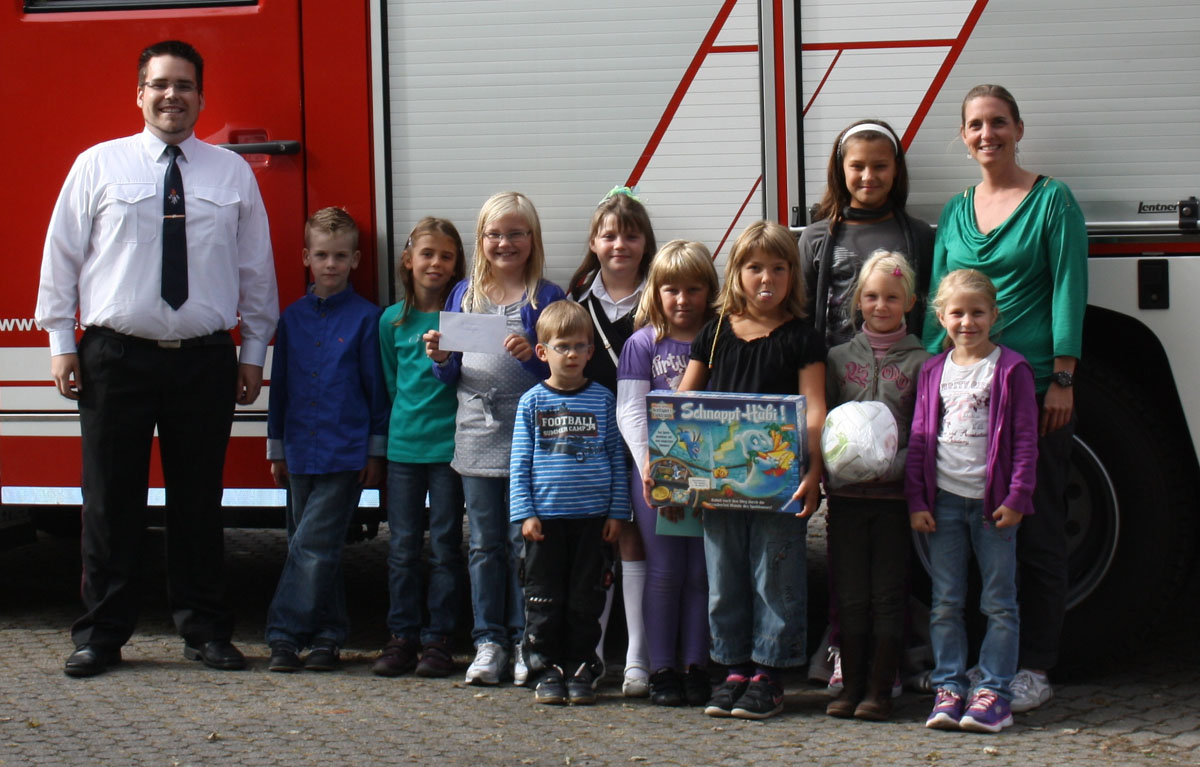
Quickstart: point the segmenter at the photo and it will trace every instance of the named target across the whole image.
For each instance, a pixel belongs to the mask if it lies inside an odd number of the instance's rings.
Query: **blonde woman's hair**
[[[719,291],[719,281],[709,249],[699,242],[676,239],[667,243],[653,257],[647,277],[647,284],[641,296],[635,317],[635,327],[639,328],[648,324],[653,325],[656,342],[662,340],[669,332],[669,324],[661,303],[659,291],[664,284],[697,283],[704,285],[708,291],[705,315],[706,320],[715,313],[715,304]]]
[[[861,308],[861,297],[867,277],[877,270],[899,277],[904,291],[904,301],[906,305],[915,295],[916,278],[911,266],[904,256],[884,249],[880,249],[873,252],[863,264],[855,280],[852,292],[852,299],[848,308],[852,321]]]
[[[806,290],[796,238],[788,229],[775,222],[759,221],[748,226],[739,236],[735,242],[725,268],[724,287],[718,302],[723,314],[739,314],[745,311],[749,301],[742,287],[739,273],[746,261],[753,255],[760,252],[780,258],[788,264],[792,276],[788,294],[782,308],[795,317],[804,317],[806,306]]]
[[[540,220],[531,201],[523,194],[511,191],[498,193],[488,199],[480,210],[476,227],[474,260],[470,282],[463,296],[462,309],[468,313],[483,307],[482,298],[494,282],[489,263],[484,254],[483,235],[488,225],[497,218],[512,213],[519,214],[525,221],[530,233],[530,254],[525,266],[525,283],[527,300],[535,309],[537,289],[543,274],[545,257]]]
[[[996,320],[991,330],[994,335],[999,324],[999,311],[997,303],[997,292],[994,284],[988,276],[976,269],[959,269],[950,272],[943,277],[931,303],[931,307],[939,319],[945,306],[949,303],[953,296],[959,293],[975,293],[983,296],[996,314]],[[949,348],[953,343],[947,334],[943,344],[944,348]]]

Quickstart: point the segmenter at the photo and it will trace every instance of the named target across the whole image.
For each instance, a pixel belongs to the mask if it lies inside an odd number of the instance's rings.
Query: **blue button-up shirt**
[[[348,289],[322,300],[310,291],[286,309],[277,326],[270,384],[267,455],[268,460],[285,460],[289,473],[320,474],[363,469],[368,456],[385,456],[390,405],[381,370],[378,331],[380,308]]]

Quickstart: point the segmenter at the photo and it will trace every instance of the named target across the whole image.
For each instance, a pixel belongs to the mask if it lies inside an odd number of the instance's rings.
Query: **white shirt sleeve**
[[[619,430],[636,462],[639,472],[646,465],[648,458],[648,421],[646,411],[646,397],[651,390],[650,380],[632,379],[623,379],[618,381],[616,412]]]
[[[248,199],[240,212],[237,242],[239,288],[238,309],[241,331],[241,350],[240,361],[245,364],[263,366],[268,345],[274,333],[279,316],[278,295],[268,219],[258,186],[251,174],[247,191]]]
[[[37,325],[49,333],[51,355],[76,353],[75,329],[78,306],[78,284],[89,244],[92,224],[88,164],[81,156],[75,162],[65,181],[52,213],[43,252],[35,317]]]

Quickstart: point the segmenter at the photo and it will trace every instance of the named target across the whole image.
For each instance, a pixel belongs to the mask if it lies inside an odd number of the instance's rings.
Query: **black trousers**
[[[1034,513],[1023,518],[1017,533],[1018,597],[1020,613],[1020,637],[1019,668],[1050,669],[1058,662],[1060,638],[1065,616],[1069,577],[1066,527],[1067,515],[1065,492],[1070,458],[1077,419],[1074,412],[1066,426],[1039,438],[1036,485],[1033,496]],[[1039,395],[1039,409],[1043,399]]]
[[[906,601],[908,592],[908,564],[911,535],[906,501],[830,495],[828,499],[830,555],[837,598],[841,635],[861,637],[872,635],[877,639],[901,640],[904,634]]]
[[[81,594],[86,612],[72,627],[73,642],[119,648],[132,635],[138,615],[138,577],[147,540],[147,493],[153,434],[157,426],[166,492],[165,536],[168,600],[178,632],[192,644],[231,637],[233,618],[226,601],[223,577],[222,474],[235,403],[237,375],[236,349],[228,335],[213,338],[205,344],[170,350],[100,328],[90,328],[80,342],[81,389],[79,403],[82,440],[83,474],[82,552],[83,568]]]
[[[604,517],[589,518],[541,519],[544,541],[525,541],[524,588],[526,607],[525,649],[531,671],[539,671],[558,664],[568,676],[582,663],[595,663],[595,649],[601,635],[599,620],[605,604],[604,569],[612,548],[603,542]]]

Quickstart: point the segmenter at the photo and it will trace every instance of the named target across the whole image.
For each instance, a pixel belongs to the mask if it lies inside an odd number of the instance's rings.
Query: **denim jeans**
[[[288,554],[274,597],[268,610],[266,642],[287,641],[301,648],[319,641],[326,641],[342,646],[349,631],[341,557],[349,523],[358,504],[361,489],[356,471],[325,474],[290,474],[287,507]]]
[[[964,616],[970,555],[973,551],[981,573],[980,611],[987,619],[986,633],[980,650],[979,665],[982,677],[979,687],[990,689],[1010,701],[1012,696],[1010,686],[1016,670],[1019,641],[1019,618],[1016,594],[1016,540],[1018,527],[997,528],[990,515],[985,519],[982,500],[965,498],[940,490],[937,494],[934,512],[936,531],[929,535],[932,589],[930,628],[935,664],[931,681],[934,688],[948,688],[964,696],[969,688],[966,672],[968,645]]]
[[[468,565],[474,621],[472,639],[475,646],[489,641],[508,648],[521,641],[525,623],[524,599],[519,577],[519,571],[524,549],[519,524],[509,523],[508,477],[488,477],[462,476],[469,529],[469,554]]]
[[[460,584],[463,502],[462,480],[448,463],[421,464],[389,462],[387,466],[387,518],[389,531],[388,578],[390,605],[387,620],[388,629],[393,636],[425,643],[436,640],[446,642],[454,632]],[[430,547],[427,595],[428,622],[423,625],[421,606],[423,590],[420,575],[420,560],[424,542],[426,492],[430,499],[428,520]]]
[[[807,593],[806,588],[806,541],[807,521],[788,513],[704,511],[703,523],[709,590],[708,604],[712,660],[725,665],[743,664],[752,661],[761,665],[784,668],[804,665],[806,658]]]

